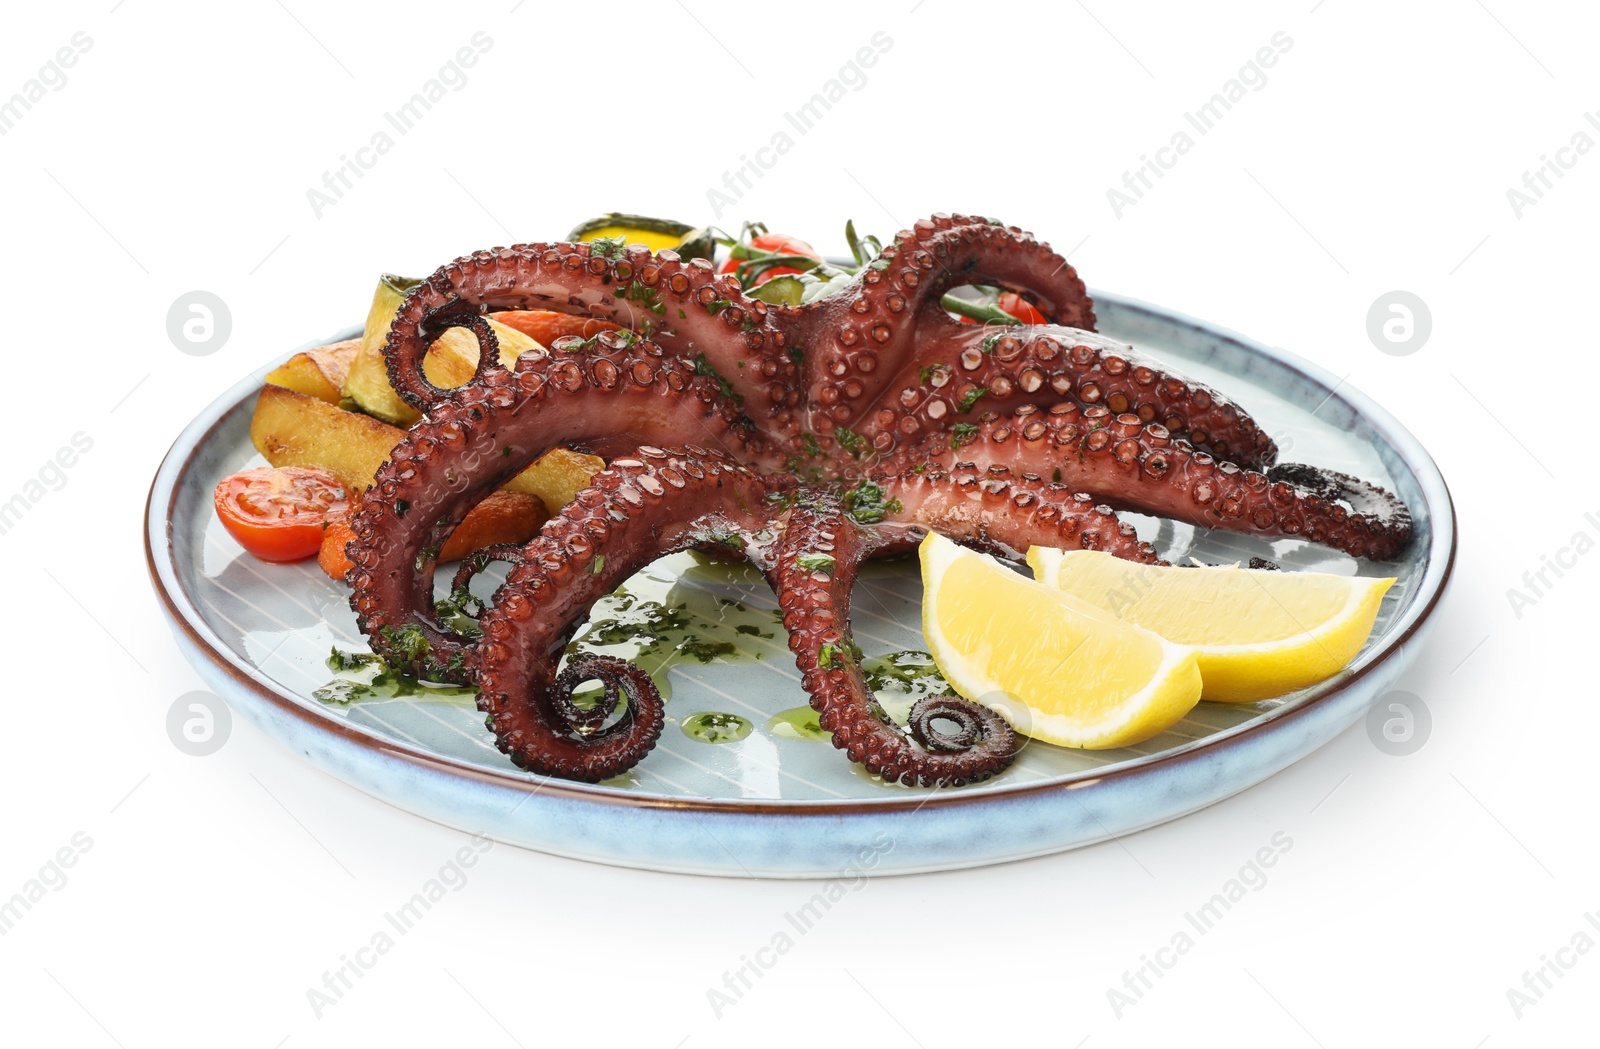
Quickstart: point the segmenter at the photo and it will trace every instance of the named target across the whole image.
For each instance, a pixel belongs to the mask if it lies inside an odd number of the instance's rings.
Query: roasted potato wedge
[[[325,469],[354,491],[363,491],[404,434],[403,430],[361,413],[345,410],[305,393],[268,384],[259,397],[251,425],[251,438],[255,447],[273,466],[303,466]],[[605,464],[600,458],[558,448],[547,453],[504,486],[508,490],[538,496],[552,513],[569,502]]]
[[[593,476],[605,468],[605,461],[599,457],[558,447],[549,451],[504,486],[506,490],[538,495],[553,514],[572,501],[580,490],[588,486]]]
[[[330,404],[338,405],[347,375],[362,342],[357,338],[298,353],[264,377],[267,383],[299,392]]]
[[[274,466],[316,467],[328,471],[353,491],[362,491],[371,484],[376,471],[403,435],[403,431],[360,413],[343,410],[318,398],[290,389],[270,384],[265,386],[258,400],[251,427],[251,440],[257,450]]]

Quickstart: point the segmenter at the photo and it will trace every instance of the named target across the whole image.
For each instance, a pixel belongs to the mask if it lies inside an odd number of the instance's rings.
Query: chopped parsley
[[[345,652],[333,646],[325,662],[330,669],[336,672],[348,672],[381,662],[381,657],[372,653]]]
[[[852,458],[859,460],[863,454],[869,451],[869,446],[866,440],[846,427],[840,426],[835,429],[834,435],[841,447],[851,454]]]
[[[986,390],[974,387],[961,398],[957,406],[958,412],[964,414],[969,413],[978,400],[987,394]]]
[[[835,557],[825,554],[803,554],[797,558],[796,563],[802,569],[808,571],[822,571],[832,574],[835,566]]]
[[[425,696],[435,698],[472,696],[476,691],[469,686],[447,685],[424,682],[407,670],[398,668],[377,654],[343,652],[334,647],[326,661],[329,668],[340,674],[354,676],[337,678],[313,691],[313,696],[323,702],[343,705],[366,699]],[[458,680],[464,665],[464,653],[456,652],[446,666],[431,658],[419,669],[429,675],[442,672],[450,679]]]
[[[737,403],[743,404],[743,396],[737,393],[724,377],[710,364],[703,351],[694,357],[693,362],[696,374],[714,378],[717,382],[723,396],[731,398]]]
[[[826,669],[844,665],[846,661],[852,659],[859,663],[863,655],[862,650],[852,642],[846,642],[843,646],[826,643],[821,647],[818,658],[819,666]]]
[[[398,628],[386,625],[379,629],[378,636],[390,650],[412,662],[420,662],[431,655],[431,648],[425,635],[419,626],[413,623],[407,623]]]
[[[436,618],[443,627],[459,637],[475,641],[483,635],[473,611],[469,611],[469,607],[480,604],[468,588],[464,586],[451,592],[449,596],[436,602],[434,609]]]
[[[896,693],[915,699],[925,696],[949,694],[951,690],[929,654],[918,650],[903,650],[861,661],[861,668],[869,688],[875,693]]]
[[[665,315],[666,306],[659,301],[656,289],[637,281],[634,281],[626,287],[619,285],[614,292],[619,299],[636,302],[646,309],[659,315]]]
[[[641,600],[623,589],[600,601],[610,615],[595,620],[565,648],[569,655],[585,652],[592,653],[607,646],[632,645],[636,649],[625,657],[633,660],[668,652],[667,664],[676,660],[670,653],[681,653],[703,663],[710,663],[719,658],[731,658],[737,655],[739,647],[732,641],[718,641],[697,632],[697,627],[718,628],[720,624],[706,620],[682,602],[669,606],[656,601]]]
[[[702,663],[709,663],[719,657],[730,657],[736,654],[737,646],[731,641],[716,642],[696,637],[691,637],[679,643],[678,650]]]
[[[962,446],[975,440],[979,428],[976,424],[964,423],[956,423],[952,426],[951,441],[950,445],[952,450],[958,449]]]
[[[335,680],[313,691],[313,697],[323,702],[344,704],[373,695],[374,691],[369,685],[349,680]]]
[[[717,528],[710,528],[705,531],[701,537],[703,542],[722,546],[739,552],[744,549],[745,543],[739,535],[729,530]]]
[[[863,480],[842,494],[841,501],[845,513],[860,524],[872,524],[881,521],[887,514],[900,512],[904,507],[898,499],[885,499],[886,492],[882,486],[870,480]]]
[[[609,335],[611,342],[620,337],[624,348],[631,348],[641,340],[639,334],[627,328],[620,328],[610,332],[601,332],[587,338],[580,339],[576,336],[565,336],[552,342],[552,348],[574,355],[589,353],[599,346],[603,335]],[[649,326],[647,320],[644,325]]]
[[[592,256],[608,259],[617,259],[622,257],[626,244],[625,238],[620,237],[612,238],[597,238],[590,242]]]

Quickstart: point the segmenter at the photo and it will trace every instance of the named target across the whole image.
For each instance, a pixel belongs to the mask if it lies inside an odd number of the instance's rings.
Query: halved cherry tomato
[[[766,233],[753,237],[751,247],[778,254],[803,256],[821,261],[821,257],[811,245],[795,237],[778,233]],[[758,284],[777,276],[788,274],[798,274],[805,271],[785,266],[774,266],[759,273],[756,280]],[[744,260],[729,257],[719,268],[719,273],[733,273]]]
[[[252,555],[271,562],[294,562],[315,556],[321,547],[324,528],[330,515],[345,511],[348,501],[346,490],[336,478],[322,470],[294,467],[251,469],[225,478],[214,490],[214,504],[219,519],[231,536]]]
[[[997,303],[998,308],[1015,317],[1024,324],[1047,324],[1048,320],[1035,306],[1017,293],[1008,291],[1000,293]],[[960,317],[961,323],[976,324],[981,322],[970,318]]]

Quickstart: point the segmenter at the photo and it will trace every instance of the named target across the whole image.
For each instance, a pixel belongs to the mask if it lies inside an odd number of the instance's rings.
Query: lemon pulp
[[[1248,702],[1284,695],[1335,674],[1356,656],[1370,634],[1383,598],[1396,579],[1340,576],[1306,572],[1138,565],[1096,551],[1064,551],[1037,547],[1029,550],[1028,561],[1039,581],[1120,620],[1155,632],[1170,641],[1196,649],[1205,700]]]

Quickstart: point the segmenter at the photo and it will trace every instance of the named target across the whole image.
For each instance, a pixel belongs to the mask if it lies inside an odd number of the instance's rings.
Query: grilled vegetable
[[[298,353],[265,376],[266,382],[311,396],[331,404],[339,404],[346,377],[361,343],[361,339],[353,339]]]
[[[329,515],[344,513],[347,505],[347,489],[332,475],[316,469],[274,467],[248,470],[227,477],[214,489],[214,505],[217,516],[229,534],[254,556],[266,561],[289,562],[304,560],[318,554]]]
[[[683,258],[712,258],[716,243],[709,230],[676,221],[623,213],[611,213],[581,223],[568,234],[568,241],[587,242],[602,239],[618,240],[625,244],[643,244],[653,252],[669,249],[676,251]]]
[[[457,561],[484,547],[502,544],[521,544],[532,538],[550,516],[541,499],[522,493],[502,490],[493,493],[471,510],[439,550],[438,561],[442,563]],[[346,553],[346,545],[355,537],[346,513],[329,518],[317,556],[319,565],[330,577],[342,581],[352,564]]]
[[[345,410],[305,394],[268,384],[259,396],[251,427],[252,444],[272,465],[323,468],[354,492],[363,491],[403,435],[403,430],[358,412]],[[538,496],[552,512],[564,505],[605,465],[600,458],[557,448],[547,453],[504,486],[508,490]]]

